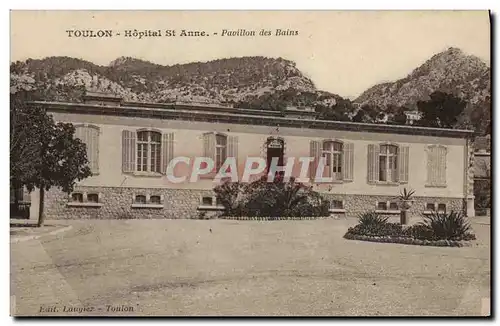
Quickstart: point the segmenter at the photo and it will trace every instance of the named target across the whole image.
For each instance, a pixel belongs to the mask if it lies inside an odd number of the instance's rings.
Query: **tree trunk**
[[[38,222],[37,226],[40,227],[43,225],[44,221],[44,193],[45,191],[43,185],[41,188],[40,186],[39,203],[39,213]]]

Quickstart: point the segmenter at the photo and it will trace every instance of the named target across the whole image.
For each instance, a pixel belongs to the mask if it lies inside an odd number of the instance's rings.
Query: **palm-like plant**
[[[379,225],[386,224],[388,220],[388,217],[385,217],[381,216],[374,212],[367,212],[363,213],[358,216],[359,224],[367,226]]]
[[[468,222],[463,214],[459,212],[452,211],[449,213],[444,213],[434,212],[430,215],[424,217],[424,222],[419,223],[432,230],[434,236],[439,239],[454,239],[468,237],[472,237],[471,226]]]
[[[411,190],[407,190],[405,187],[400,193],[399,198],[402,201],[407,201],[412,200],[413,196],[415,192],[415,190],[409,189]]]

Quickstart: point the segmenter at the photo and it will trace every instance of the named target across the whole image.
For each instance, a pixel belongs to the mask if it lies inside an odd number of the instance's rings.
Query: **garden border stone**
[[[321,216],[315,217],[259,217],[237,216],[218,216],[217,219],[230,220],[252,221],[280,221],[301,220],[314,220],[327,219],[331,218],[330,216],[326,216],[322,217]]]
[[[463,241],[455,240],[424,240],[407,237],[378,236],[356,235],[357,234],[346,233],[344,236],[345,239],[367,241],[372,242],[395,243],[414,245],[430,246],[451,247],[465,247],[472,246],[471,240],[461,240]]]

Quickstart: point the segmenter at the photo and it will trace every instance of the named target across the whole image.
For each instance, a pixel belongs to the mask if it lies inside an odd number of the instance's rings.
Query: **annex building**
[[[73,123],[76,128],[76,136],[86,143],[92,176],[78,183],[72,194],[66,194],[56,189],[46,192],[45,205],[46,218],[117,219],[132,215],[136,218],[195,218],[200,210],[220,210],[213,189],[215,185],[212,177],[208,175],[196,182],[170,183],[166,176],[168,163],[175,157],[211,157],[218,167],[228,156],[237,158],[238,168],[249,157],[263,157],[269,165],[270,157],[279,157],[279,164],[285,164],[288,157],[314,157],[310,170],[315,172],[315,164],[323,156],[326,160],[325,174],[331,178],[331,182],[316,184],[313,172],[310,179],[315,189],[331,202],[331,213],[352,216],[371,209],[386,214],[399,214],[397,199],[399,192],[405,187],[415,189],[415,202],[409,212],[410,216],[435,210],[442,211],[461,210],[474,217],[472,131],[394,125],[357,123],[317,120],[314,110],[291,108],[283,112],[245,109],[204,104],[182,103],[150,103],[126,102],[116,96],[104,94],[87,94],[79,103],[47,102],[31,102],[46,109],[56,121]],[[31,202],[31,216],[37,216],[37,194],[33,192]],[[175,175],[187,174],[190,170],[187,165],[176,165]],[[297,164],[291,174],[298,177],[301,168]]]

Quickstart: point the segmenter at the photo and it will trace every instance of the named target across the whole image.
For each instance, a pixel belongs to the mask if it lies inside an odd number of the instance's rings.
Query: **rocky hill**
[[[428,100],[431,93],[435,91],[440,91],[453,94],[465,100],[468,104],[459,123],[465,126],[470,122],[475,128],[485,129],[491,118],[490,105],[491,101],[490,68],[480,59],[474,56],[465,54],[458,48],[449,48],[448,50],[435,55],[428,60],[422,65],[414,70],[405,78],[392,82],[375,85],[361,94],[354,102],[363,105],[375,106],[385,110],[395,107],[404,107],[415,110],[417,101]]]
[[[280,105],[313,105],[303,98],[312,96],[315,102],[335,103],[335,99],[341,99],[338,95],[318,91],[311,80],[305,76],[296,68],[295,63],[281,58],[249,57],[224,59],[201,63],[194,63],[164,66],[141,60],[127,57],[122,57],[113,61],[107,66],[99,66],[87,61],[66,57],[51,57],[46,59],[12,63],[10,68],[11,76],[11,93],[21,90],[38,90],[46,99],[78,101],[83,91],[109,92],[122,96],[125,100],[155,102],[188,101],[207,103],[240,103],[251,106],[265,98],[269,100],[272,97],[280,100]]]
[[[204,103],[230,103],[239,107],[280,110],[288,106],[311,106],[321,113],[321,119],[348,120],[383,123],[396,121],[394,117],[404,115],[403,110],[415,108],[417,101],[426,100],[433,91],[442,91],[459,96],[468,103],[457,127],[471,127],[486,134],[491,127],[490,94],[490,68],[477,57],[465,55],[460,49],[451,48],[446,51],[435,55],[403,79],[374,86],[363,93],[354,101],[358,106],[338,95],[316,89],[314,83],[297,68],[294,62],[280,58],[252,57],[233,58],[168,66],[164,66],[129,57],[120,57],[104,67],[84,60],[67,57],[56,57],[12,63],[10,67],[11,94],[21,90],[35,90],[44,100],[61,100],[80,101],[85,91],[108,92],[122,96],[124,100],[154,102],[186,101]]]

